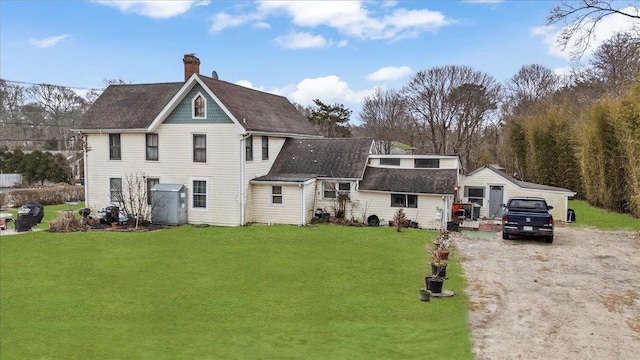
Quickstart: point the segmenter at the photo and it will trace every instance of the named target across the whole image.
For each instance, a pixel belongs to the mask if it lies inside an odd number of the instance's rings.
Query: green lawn
[[[57,233],[37,232],[0,237],[0,357],[10,359],[414,359],[420,358],[473,359],[466,307],[465,282],[454,253],[447,274],[445,288],[457,292],[455,297],[424,302],[418,301],[418,290],[423,284],[421,273],[425,267],[424,244],[432,241],[436,233],[413,229],[397,233],[393,228],[354,228],[325,225],[316,227],[260,226],[233,228],[183,226],[154,232],[111,232]]]
[[[576,211],[576,221],[574,224],[578,226],[589,226],[598,228],[604,230],[631,230],[640,231],[640,219],[635,219],[629,215],[611,212],[598,208],[590,206],[586,201],[576,200],[571,200],[568,207]]]

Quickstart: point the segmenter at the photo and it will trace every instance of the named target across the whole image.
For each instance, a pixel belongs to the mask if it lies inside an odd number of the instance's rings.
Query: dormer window
[[[200,118],[202,119],[206,118],[206,100],[204,96],[203,95],[199,93],[193,100],[192,107],[193,109],[192,114],[193,118]]]

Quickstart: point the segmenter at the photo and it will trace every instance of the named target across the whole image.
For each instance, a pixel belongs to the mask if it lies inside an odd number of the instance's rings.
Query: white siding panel
[[[271,204],[271,184],[252,184],[252,198],[253,220],[255,223],[272,224],[284,224],[301,225],[301,206],[303,190],[297,184],[287,185],[282,185],[283,199],[283,204]]]
[[[150,176],[160,178],[160,183],[175,183],[185,185],[191,197],[191,185],[188,178],[195,177],[210,178],[208,202],[209,211],[188,211],[188,223],[195,224],[207,223],[212,225],[233,226],[240,225],[240,174],[241,152],[241,137],[234,124],[191,124],[187,126],[179,124],[163,124],[158,128],[159,142],[159,161],[145,161],[145,134],[121,134],[122,160],[109,160],[108,134],[90,134],[86,141],[91,150],[87,153],[88,167],[88,175],[86,179],[86,189],[89,195],[89,207],[93,210],[98,210],[107,205],[109,197],[108,176],[118,174],[125,175],[140,172]],[[193,163],[192,138],[193,133],[207,134],[207,163]]]
[[[362,217],[362,213],[366,207],[367,209],[364,220],[371,215],[376,215],[382,220],[388,221],[393,220],[393,217],[399,208],[395,207],[391,207],[391,193],[361,192],[356,192],[356,199],[358,206],[353,212],[358,214],[358,217]],[[441,196],[418,195],[418,208],[403,208],[407,218],[418,223],[419,228],[432,229],[441,229],[444,220],[436,220],[436,213],[438,209],[443,209],[444,203]]]
[[[512,197],[521,196],[540,197],[545,198],[548,204],[554,207],[551,213],[557,221],[565,221],[568,204],[568,197],[566,193],[561,191],[541,190],[522,188],[509,181],[506,180],[494,172],[488,169],[484,169],[470,176],[464,177],[461,181],[461,185],[458,192],[459,198],[466,202],[467,200],[464,195],[464,186],[485,186],[485,194],[484,205],[481,209],[480,216],[484,217],[488,208],[489,202],[488,196],[489,192],[489,186],[494,185],[504,185],[504,195],[505,201]]]

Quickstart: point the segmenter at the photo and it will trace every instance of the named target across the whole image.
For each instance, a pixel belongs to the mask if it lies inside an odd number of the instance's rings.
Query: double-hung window
[[[149,176],[146,180],[146,184],[147,190],[146,188],[147,200],[147,204],[150,205],[152,204],[152,191],[151,191],[155,185],[159,184],[160,181],[159,178],[149,178]]]
[[[121,135],[119,134],[109,134],[109,156],[110,160],[121,160]]]
[[[207,199],[208,195],[207,188],[207,181],[202,179],[192,179],[192,207],[195,209],[207,209]]]
[[[246,142],[245,146],[246,154],[246,161],[252,161],[253,159],[253,135],[251,135],[245,140]]]
[[[158,161],[158,134],[146,134],[146,160]]]
[[[267,136],[263,136],[262,139],[262,160],[268,160],[269,158],[269,139]]]
[[[323,189],[323,198],[328,199],[336,199],[338,194],[347,194],[347,199],[350,199],[351,193],[351,184],[348,182],[334,182],[326,181],[322,183]]]
[[[282,186],[272,186],[271,189],[271,196],[272,200],[271,203],[275,205],[282,205],[283,203],[283,197]]]
[[[193,134],[193,161],[196,162],[203,162],[203,163],[207,161],[207,152],[206,139],[206,135],[202,134]]]
[[[323,189],[323,198],[326,199],[332,199],[336,198],[336,183],[334,182],[330,182],[326,181],[322,183]]]
[[[109,179],[110,202],[114,202],[115,203],[119,202],[123,200],[122,187],[122,178],[116,177]]]
[[[417,208],[417,195],[399,194],[391,194],[391,207]]]
[[[485,187],[479,187],[465,186],[464,191],[465,191],[465,195],[470,203],[474,203],[481,206],[484,206],[484,199]]]

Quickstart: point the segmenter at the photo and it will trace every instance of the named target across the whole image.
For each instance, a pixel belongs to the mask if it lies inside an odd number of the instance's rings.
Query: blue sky
[[[184,81],[182,55],[194,52],[201,60],[200,73],[209,76],[214,69],[223,80],[286,96],[292,101],[309,106],[316,97],[326,103],[341,103],[353,110],[352,120],[356,122],[362,100],[377,87],[400,89],[418,71],[445,65],[466,65],[492,75],[501,82],[514,75],[522,65],[537,63],[563,73],[571,64],[567,52],[560,51],[554,43],[559,29],[542,26],[550,9],[557,1],[494,0],[460,1],[330,1],[326,2],[294,1],[38,1],[1,0],[0,5],[0,78],[29,83],[47,83],[83,89],[104,87],[103,79],[122,79],[128,82],[143,83]],[[627,24],[622,19],[611,17],[597,27],[596,45]]]

